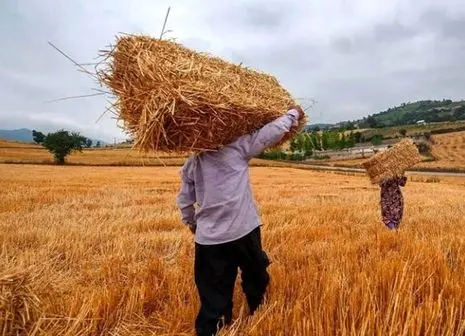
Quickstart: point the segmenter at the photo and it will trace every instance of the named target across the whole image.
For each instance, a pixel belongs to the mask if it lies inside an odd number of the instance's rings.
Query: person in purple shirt
[[[249,174],[249,161],[257,155],[276,144],[294,127],[298,126],[300,118],[304,118],[304,113],[300,107],[296,106],[280,117],[251,134],[240,137],[230,144],[223,147],[216,151],[206,152],[189,157],[181,171],[181,187],[176,200],[184,222],[195,235],[195,280],[201,304],[195,323],[197,336],[216,335],[219,329],[232,321],[233,292],[238,270],[241,270],[242,285],[251,315],[262,304],[270,279],[267,269],[270,263],[267,255],[262,248],[260,227],[261,222],[251,190]]]

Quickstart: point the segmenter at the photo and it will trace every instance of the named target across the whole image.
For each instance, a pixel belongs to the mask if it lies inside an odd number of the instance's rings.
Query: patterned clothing
[[[403,215],[403,207],[404,205],[402,193],[400,187],[406,186],[407,178],[405,177],[398,177],[394,178],[388,179],[380,183],[381,191],[381,199],[380,203],[383,222],[389,229],[396,229],[398,228]]]

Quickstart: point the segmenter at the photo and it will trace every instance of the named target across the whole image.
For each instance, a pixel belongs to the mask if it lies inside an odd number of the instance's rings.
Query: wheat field
[[[264,245],[273,262],[270,268],[272,280],[265,304],[253,318],[247,318],[244,299],[238,285],[235,296],[235,323],[221,335],[463,335],[465,331],[465,179],[456,178],[426,179],[413,175],[404,191],[406,201],[405,218],[400,232],[386,232],[379,219],[378,191],[366,177],[291,169],[291,168],[250,168],[253,187],[262,217]],[[2,188],[0,203],[0,331],[12,330],[12,320],[21,335],[191,335],[199,303],[193,280],[193,236],[179,221],[175,198],[179,185],[178,167],[65,167],[22,165],[0,165],[0,181]]]
[[[450,170],[460,172],[465,172],[465,131],[459,132],[436,135],[433,138],[432,151],[433,161],[425,161],[418,164],[414,167],[421,169],[446,170]],[[361,167],[361,163],[367,159],[351,159],[347,160],[331,161],[331,165],[347,167]]]
[[[434,143],[432,149],[432,155],[438,160],[431,162],[424,162],[420,164],[420,167],[425,168],[454,168],[458,167],[462,170],[465,170],[465,131],[453,133],[436,135],[434,137]]]
[[[69,164],[77,165],[106,166],[178,166],[182,165],[186,157],[185,155],[161,153],[143,154],[129,148],[98,148],[86,149],[81,152],[76,152],[70,155],[67,160]],[[447,133],[434,136],[434,143],[432,147],[432,153],[436,161],[424,162],[419,163],[416,168],[424,169],[465,171],[465,131],[463,132]],[[44,148],[38,145],[6,141],[0,139],[0,163],[53,164],[53,159],[50,153]],[[366,159],[351,159],[353,160],[330,161],[328,165],[335,165],[347,167],[360,167],[362,162]],[[289,166],[289,163],[283,164],[279,162],[274,162],[255,159],[251,164],[255,166]],[[294,164],[294,168],[300,165]]]

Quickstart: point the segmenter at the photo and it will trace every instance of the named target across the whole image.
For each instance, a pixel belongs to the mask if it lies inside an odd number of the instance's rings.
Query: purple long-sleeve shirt
[[[187,160],[181,171],[181,188],[177,198],[177,203],[182,215],[182,220],[185,224],[196,223],[197,227],[195,240],[198,244],[209,245],[224,243],[236,240],[246,235],[262,224],[261,223],[251,190],[249,175],[249,160],[277,143],[292,127],[298,125],[299,112],[293,109],[283,116],[278,118],[254,133],[242,137],[216,151],[204,153],[192,156]]]

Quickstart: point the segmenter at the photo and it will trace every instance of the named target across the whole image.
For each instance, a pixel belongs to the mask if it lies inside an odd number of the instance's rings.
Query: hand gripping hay
[[[253,132],[286,112],[295,103],[291,96],[272,76],[229,63],[218,58],[195,52],[171,41],[154,39],[146,36],[125,35],[117,38],[117,42],[112,50],[103,52],[105,58],[104,68],[98,71],[99,82],[109,87],[116,100],[113,107],[124,128],[135,140],[134,147],[142,151],[193,152],[216,149],[231,142],[240,136]],[[291,139],[293,135],[305,126],[306,121],[303,117],[298,128],[294,129],[281,143]]]
[[[385,179],[395,177],[402,176],[406,170],[412,167],[419,162],[423,160],[414,142],[410,139],[405,139],[400,142],[389,149],[374,156],[362,163],[368,174],[372,183],[377,184]]]

